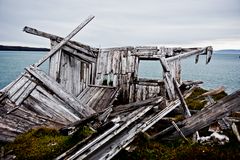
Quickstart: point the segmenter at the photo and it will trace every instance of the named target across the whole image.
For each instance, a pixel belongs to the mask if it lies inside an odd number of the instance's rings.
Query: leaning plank
[[[221,119],[227,116],[236,111],[239,111],[240,109],[240,89],[232,94],[223,98],[216,103],[211,106],[208,107],[208,108],[198,112],[198,113],[184,120],[182,123],[184,126],[180,128],[184,135],[187,136],[205,127],[206,127],[220,119]],[[176,131],[172,135],[162,139],[171,140],[172,140],[180,136],[179,135]]]
[[[62,86],[55,81],[50,77],[48,76],[42,71],[37,68],[31,67],[29,67],[25,69],[39,81],[41,82],[52,91],[61,99],[70,106],[69,108],[73,113],[77,115],[81,118],[89,116],[94,113],[95,113],[95,111],[88,107],[80,103],[74,96],[70,94],[62,88]]]
[[[86,157],[85,156],[84,159],[93,160],[106,159],[106,160],[110,159],[115,155],[123,148],[124,148],[132,142],[138,133],[143,132],[145,132],[147,130],[156,123],[162,118],[177,107],[178,106],[180,105],[180,101],[177,100],[172,103],[164,109],[161,111],[155,114],[156,115],[151,114],[147,116],[140,120],[141,121],[136,122],[122,131],[122,132],[113,137],[107,144],[100,147],[99,148],[97,151],[92,154],[91,154]],[[82,158],[83,158],[83,157],[79,157]]]
[[[178,86],[177,82],[173,77],[173,83],[177,94],[181,102],[181,106],[183,107],[186,119],[188,117],[191,117],[191,114],[184,98]]]
[[[185,136],[181,131],[177,125],[173,120],[172,123],[175,128],[179,134],[180,135],[181,135],[186,142],[188,142],[187,138]]]
[[[51,50],[49,53],[42,58],[36,63],[35,62],[35,66],[37,66],[37,67],[41,65],[43,63],[51,56],[55,53],[64,45],[76,34],[85,26],[94,18],[94,16],[90,16],[75,29],[66,37],[58,44],[52,49]]]

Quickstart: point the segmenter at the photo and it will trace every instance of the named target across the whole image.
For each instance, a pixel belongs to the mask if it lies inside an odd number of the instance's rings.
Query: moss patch
[[[166,143],[155,141],[151,141],[147,140],[145,136],[140,136],[130,145],[135,146],[137,146],[135,150],[131,152],[128,152],[124,150],[122,151],[113,158],[116,160],[126,159],[137,160],[160,160],[158,159],[165,160],[191,160],[193,159],[198,160],[205,159],[209,160],[216,159],[239,159],[240,157],[240,146],[236,140],[232,136],[230,139],[230,143],[227,144],[223,146],[214,146],[202,145],[195,143],[187,143],[180,139]]]
[[[33,129],[23,134],[18,136],[13,143],[10,143],[5,146],[6,151],[13,150],[13,154],[16,155],[17,159],[21,160],[22,159],[28,160],[33,159],[37,160],[46,159],[52,159],[56,157],[74,145],[79,141],[85,138],[93,133],[88,127],[84,126],[71,136],[65,136],[61,135],[58,131],[54,129],[46,128]]]
[[[206,92],[208,91],[204,89],[203,89],[199,87],[200,88],[196,88],[193,92],[186,100],[187,106],[188,104],[189,109],[197,110],[201,110],[206,104],[208,102],[206,102],[204,97],[197,98],[201,95]],[[227,93],[223,91],[223,92],[220,93],[213,96],[211,97],[216,101],[228,95],[227,94]]]

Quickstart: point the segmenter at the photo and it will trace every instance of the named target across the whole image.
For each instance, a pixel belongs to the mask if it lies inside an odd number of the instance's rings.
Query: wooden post
[[[94,16],[90,16],[75,29],[66,37],[59,43],[55,46],[54,47],[49,53],[42,58],[36,63],[35,62],[34,66],[38,66],[37,67],[41,65],[43,63],[51,56],[55,53],[64,45],[75,35],[85,26],[94,18]]]
[[[161,65],[162,65],[164,76],[164,81],[165,87],[167,91],[170,101],[171,100],[175,99],[175,95],[174,86],[172,82],[173,77],[172,76],[170,72],[170,69],[168,64],[165,58],[166,57],[161,57],[160,60]]]
[[[181,102],[181,104],[183,108],[185,113],[185,117],[187,118],[191,116],[191,114],[187,105],[181,92],[178,86],[177,82],[173,77],[173,83],[177,94]]]

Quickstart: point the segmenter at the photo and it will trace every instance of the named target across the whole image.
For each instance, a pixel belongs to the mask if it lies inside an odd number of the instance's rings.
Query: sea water
[[[199,62],[195,65],[195,57],[190,57],[181,61],[182,73],[182,80],[200,80],[204,82],[202,86],[207,89],[212,89],[216,88],[220,86],[224,86],[227,92],[231,93],[239,89],[240,89],[240,50],[239,53],[235,52],[236,53],[221,52],[221,54],[215,52],[213,55],[210,63],[206,65],[205,62],[206,61],[205,56],[200,56]],[[47,52],[17,51],[0,51],[0,89],[2,88],[14,80],[23,72],[24,72],[24,68],[38,61]],[[142,78],[147,78],[162,79],[162,70],[159,61],[141,61],[139,67],[139,72],[138,76]],[[47,70],[49,64],[45,63],[42,67],[43,70]]]
[[[19,75],[25,71],[24,68],[28,67],[28,66],[33,64],[46,54],[46,52],[26,51],[0,51],[0,90],[12,81],[16,79]],[[41,69],[46,70],[48,66],[47,67],[47,63],[44,63]]]
[[[201,86],[206,89],[212,89],[217,88],[221,86],[225,87],[227,93],[231,93],[235,91],[240,89],[240,51],[232,53],[229,51],[221,52],[221,54],[216,52],[213,55],[211,60],[209,64],[206,64],[206,56],[204,55],[200,56],[199,61],[196,65],[195,62],[195,56],[194,56],[181,60],[181,66],[182,80],[200,80],[204,82]],[[142,78],[162,79],[162,71],[161,66],[159,61],[140,61],[139,67],[139,71],[138,76]]]

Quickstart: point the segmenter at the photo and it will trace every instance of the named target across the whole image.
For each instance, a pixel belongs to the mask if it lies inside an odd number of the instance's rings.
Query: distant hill
[[[234,49],[227,49],[225,50],[216,50],[215,53],[220,54],[240,54],[240,50]]]
[[[30,47],[16,46],[12,46],[0,45],[0,51],[47,51],[51,50],[47,48],[42,48]]]

